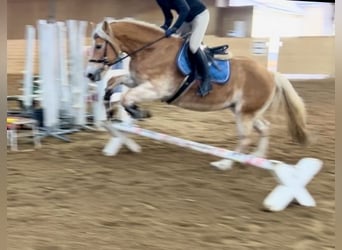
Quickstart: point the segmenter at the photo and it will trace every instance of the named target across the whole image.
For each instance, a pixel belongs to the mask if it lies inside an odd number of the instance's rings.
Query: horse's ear
[[[109,28],[110,24],[105,20],[103,23],[103,24],[102,28],[104,32],[109,33],[110,27]]]

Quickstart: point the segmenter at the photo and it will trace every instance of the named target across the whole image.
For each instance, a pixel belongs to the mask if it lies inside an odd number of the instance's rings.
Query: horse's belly
[[[228,105],[230,104],[220,103],[207,102],[203,100],[200,101],[183,101],[175,102],[173,105],[180,107],[184,109],[195,111],[204,112],[215,111],[224,109],[230,106]]]

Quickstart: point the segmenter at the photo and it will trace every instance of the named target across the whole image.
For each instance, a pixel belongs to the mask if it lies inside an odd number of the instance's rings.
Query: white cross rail
[[[213,146],[187,140],[161,133],[141,128],[135,125],[119,122],[121,123],[105,123],[104,127],[111,133],[114,138],[107,146],[103,153],[109,152],[107,155],[116,155],[122,146],[124,145],[134,152],[140,152],[141,148],[135,141],[127,137],[127,133],[135,134],[152,139],[187,148],[204,153],[246,164],[271,171],[275,176],[278,181],[279,185],[268,195],[264,201],[264,206],[271,211],[280,211],[284,209],[295,199],[301,205],[311,207],[316,206],[316,202],[304,186],[319,172],[323,164],[321,160],[313,158],[303,158],[295,165],[291,165],[281,162],[266,159],[247,154],[240,153]]]

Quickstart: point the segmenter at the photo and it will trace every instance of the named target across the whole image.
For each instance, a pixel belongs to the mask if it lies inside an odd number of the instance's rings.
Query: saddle
[[[210,79],[211,85],[213,83],[222,85],[227,84],[230,76],[230,61],[227,59],[219,59],[214,56],[221,55],[225,55],[229,53],[227,53],[228,45],[221,45],[214,47],[207,47],[201,48],[206,56],[207,58],[209,70]],[[165,101],[169,104],[177,98],[191,86],[197,80],[199,80],[199,77],[196,73],[196,71],[190,61],[189,48],[189,44],[188,40],[185,40],[177,56],[177,65],[179,69],[185,77],[183,82],[177,92],[171,97],[166,100]]]
[[[207,57],[210,77],[211,81],[219,84],[223,84],[227,82],[229,78],[230,69],[230,65],[229,60],[225,59],[219,59],[214,56],[218,55],[222,55],[227,54],[226,50],[228,49],[228,45],[223,45],[215,47],[210,48],[210,47],[201,48],[204,52]],[[189,76],[194,71],[189,59],[189,45],[188,41],[185,41],[178,54],[177,59],[177,64],[179,69],[185,76]]]

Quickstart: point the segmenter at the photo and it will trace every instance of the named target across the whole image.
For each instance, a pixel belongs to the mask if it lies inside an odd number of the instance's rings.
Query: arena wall
[[[278,70],[283,73],[290,74],[322,74],[335,75],[334,50],[334,37],[300,37],[296,38],[282,38],[281,40],[283,44],[279,52]],[[210,46],[214,46],[222,44],[227,44],[230,46],[230,50],[234,56],[247,56],[255,59],[262,64],[266,66],[267,62],[267,55],[254,55],[252,52],[253,42],[254,40],[267,42],[267,39],[237,38],[231,38],[211,36],[206,36],[205,43]],[[24,70],[25,60],[25,40],[19,39],[21,40],[7,40],[7,53],[8,57],[7,66],[7,70],[9,74],[15,74],[20,73]],[[36,48],[35,56],[35,70],[37,74],[39,69],[38,66],[37,50]],[[39,45],[37,41],[36,47]]]
[[[334,76],[335,74],[335,57],[334,53],[335,39],[334,37],[297,37],[291,38],[281,38],[282,45],[279,49],[278,66],[278,71],[287,74],[324,74]],[[216,45],[225,43],[229,44],[231,53],[236,56],[246,56],[251,57],[266,66],[267,64],[267,55],[254,55],[252,50],[254,41],[261,41],[268,42],[268,39],[238,38],[231,38],[211,36],[207,36],[205,42],[210,45]]]
[[[163,19],[163,15],[158,6],[155,0],[127,0],[123,1],[119,0],[103,0],[99,1],[87,0],[56,0],[56,5],[51,8],[48,0],[12,0],[8,2],[7,7],[8,39],[24,39],[25,31],[25,25],[36,25],[37,20],[42,19],[47,19],[50,15],[51,9],[55,14],[55,19],[59,21],[64,21],[70,19],[83,20],[96,23],[101,21],[105,17],[112,17],[116,18],[133,17],[137,19],[162,25]],[[215,6],[215,0],[205,0],[210,12],[211,20],[208,29],[208,34],[214,34],[216,27],[216,21],[217,9]]]

